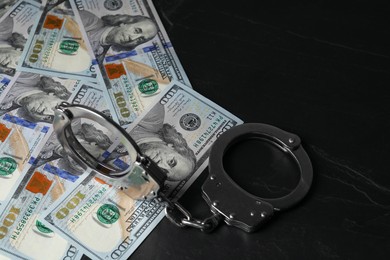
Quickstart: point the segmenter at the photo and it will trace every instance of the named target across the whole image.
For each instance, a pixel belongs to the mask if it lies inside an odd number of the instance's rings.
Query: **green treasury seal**
[[[46,234],[51,233],[53,233],[53,231],[45,226],[44,224],[37,220],[36,221],[36,226],[39,231]]]
[[[98,220],[104,224],[112,224],[116,222],[119,218],[120,214],[119,210],[115,205],[109,204],[104,204],[99,208],[97,212],[97,216]]]
[[[10,175],[16,170],[17,164],[17,163],[13,158],[9,157],[4,157],[0,158],[0,176],[6,176]]]
[[[158,90],[158,84],[155,80],[149,79],[144,79],[138,84],[138,88],[140,92],[146,96],[155,95]]]
[[[64,40],[60,43],[60,47],[59,48],[61,53],[69,55],[72,55],[76,53],[79,47],[79,43],[77,41],[73,40]]]

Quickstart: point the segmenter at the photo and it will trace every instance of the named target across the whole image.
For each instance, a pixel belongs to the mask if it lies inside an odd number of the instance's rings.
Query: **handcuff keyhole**
[[[290,154],[288,154],[274,144],[262,138],[255,138],[251,137],[240,141],[230,146],[223,156],[223,166],[225,171],[234,182],[240,187],[253,195],[263,198],[278,198],[289,194],[298,184],[300,177],[299,167]]]

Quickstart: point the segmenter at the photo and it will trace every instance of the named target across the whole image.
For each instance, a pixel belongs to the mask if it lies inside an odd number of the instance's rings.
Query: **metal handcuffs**
[[[157,164],[141,152],[136,143],[127,132],[111,119],[98,111],[82,105],[74,105],[64,102],[56,107],[53,125],[59,141],[67,154],[83,167],[92,169],[106,179],[111,184],[122,187],[131,186],[131,176],[133,172],[129,169],[121,170],[99,161],[93,156],[78,142],[71,128],[71,123],[74,119],[85,118],[94,121],[107,128],[113,135],[118,137],[120,141],[128,151],[128,155],[134,163],[133,167],[141,168],[144,179],[155,184],[149,194],[144,194],[143,198],[157,197],[166,204],[166,215],[172,222],[181,227],[188,226],[198,228],[206,232],[213,230],[222,220],[229,225],[237,227],[247,232],[255,231],[271,218],[275,211],[281,211],[292,207],[304,198],[311,186],[313,175],[312,166],[309,158],[302,146],[298,136],[269,125],[257,123],[249,123],[233,127],[218,138],[211,148],[209,160],[209,175],[202,187],[202,195],[212,211],[212,216],[202,220],[195,219],[182,205],[165,197],[161,190],[166,179],[166,173],[159,168]],[[285,196],[278,198],[261,198],[249,193],[236,184],[225,171],[223,164],[223,158],[226,151],[233,145],[249,139],[258,139],[271,143],[293,158],[297,164],[300,171],[300,179],[295,189]]]

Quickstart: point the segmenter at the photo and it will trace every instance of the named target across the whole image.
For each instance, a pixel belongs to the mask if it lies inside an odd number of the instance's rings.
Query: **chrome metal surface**
[[[137,198],[146,197],[148,198],[155,197],[165,180],[165,173],[149,158],[143,155],[134,140],[130,137],[128,133],[112,120],[98,111],[81,105],[74,105],[64,102],[55,108],[55,115],[53,125],[59,141],[69,156],[71,157],[85,169],[90,169],[101,175],[102,178],[108,183],[124,190]],[[130,158],[131,163],[129,167],[125,169],[115,168],[105,163],[100,161],[96,158],[81,145],[75,136],[72,130],[71,124],[74,119],[88,119],[96,122],[110,131],[112,135],[117,137],[117,141],[123,145],[127,151]],[[151,187],[147,194],[143,193],[138,195],[127,189],[137,190],[132,181],[132,175],[135,171],[142,174],[145,181]]]
[[[310,187],[312,182],[312,166],[309,158],[301,145],[301,141],[298,136],[269,125],[263,124],[250,123],[234,127],[220,136],[214,144],[211,151],[209,161],[209,167],[210,177],[208,177],[202,187],[203,197],[206,201],[213,211],[217,212],[223,216],[225,221],[228,225],[235,226],[247,232],[252,232],[258,229],[272,217],[275,211],[279,211],[287,209],[293,206],[303,199]],[[223,163],[223,157],[226,151],[235,144],[246,140],[255,138],[273,144],[283,151],[288,156],[292,156],[300,171],[300,180],[294,190],[285,196],[278,198],[263,198],[255,196],[246,191],[239,186],[229,177],[224,168]]]
[[[198,229],[206,233],[212,232],[219,224],[222,220],[222,216],[216,212],[212,212],[212,215],[202,220],[195,218],[193,218],[190,212],[184,208],[179,202],[174,202],[167,205],[165,212],[168,219],[178,227],[190,227]]]
[[[194,218],[182,205],[167,198],[159,191],[166,179],[166,174],[147,156],[143,155],[135,142],[128,133],[112,120],[94,109],[79,105],[73,105],[66,103],[62,103],[55,109],[54,129],[62,146],[73,159],[86,169],[90,169],[100,174],[105,181],[121,189],[135,199],[159,197],[162,202],[166,204],[166,216],[171,222],[180,227],[191,227],[199,229],[205,232],[210,232],[218,226],[222,219],[229,225],[234,226],[248,232],[255,231],[272,217],[275,211],[284,210],[291,207],[300,201],[307,193],[312,181],[312,168],[310,160],[303,148],[299,137],[269,125],[261,124],[246,124],[234,127],[220,136],[212,147],[209,160],[209,168],[210,176],[202,186],[202,196],[210,207],[212,215],[202,220]],[[227,174],[224,169],[222,160],[225,153],[231,146],[241,141],[257,137],[266,142],[273,144],[285,152],[287,156],[292,156],[299,167],[301,175],[300,181],[295,189],[284,197],[269,199],[257,197],[247,192],[236,184]],[[118,169],[98,160],[85,149],[79,142],[72,131],[71,124],[73,120],[83,118],[92,120],[109,130],[127,150],[132,164],[126,169]],[[134,172],[141,173],[147,188],[134,187],[132,176]]]

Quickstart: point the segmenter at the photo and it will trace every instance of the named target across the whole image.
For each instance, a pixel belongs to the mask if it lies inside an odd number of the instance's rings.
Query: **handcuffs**
[[[188,226],[198,228],[206,232],[210,232],[223,220],[228,225],[237,227],[247,232],[252,232],[257,230],[273,216],[276,211],[283,211],[295,205],[304,198],[308,192],[312,182],[313,172],[310,160],[302,145],[299,137],[270,125],[257,123],[248,123],[233,127],[218,137],[211,149],[209,159],[209,175],[202,187],[202,196],[209,206],[212,213],[211,217],[201,220],[196,219],[180,204],[169,199],[163,194],[162,189],[166,180],[166,173],[154,162],[150,158],[143,154],[136,143],[127,132],[111,119],[98,111],[82,105],[75,105],[64,102],[56,107],[53,125],[59,141],[67,154],[84,168],[93,170],[111,184],[122,187],[130,186],[133,172],[129,169],[118,169],[98,160],[93,156],[79,143],[72,130],[71,124],[73,120],[84,118],[94,121],[105,127],[115,136],[119,138],[119,140],[128,151],[128,155],[134,163],[133,167],[138,167],[141,171],[144,179],[154,183],[150,192],[142,197],[147,199],[156,197],[166,204],[166,216],[176,225],[182,227]],[[298,166],[300,173],[300,179],[297,186],[288,194],[279,198],[262,198],[249,193],[236,184],[225,171],[223,163],[224,154],[234,145],[249,139],[257,139],[268,142],[283,151],[286,155],[291,156]]]

